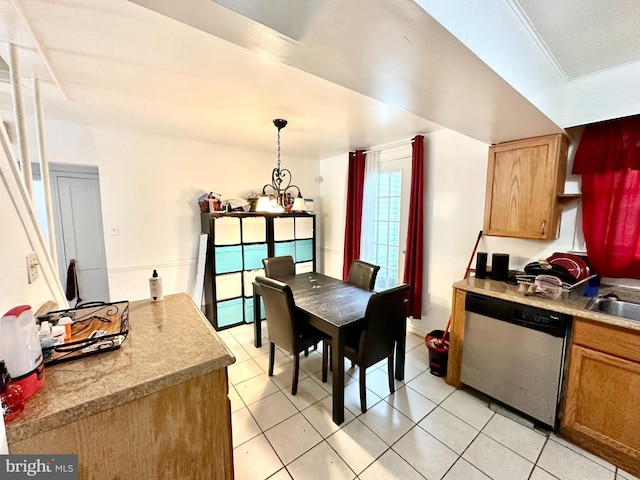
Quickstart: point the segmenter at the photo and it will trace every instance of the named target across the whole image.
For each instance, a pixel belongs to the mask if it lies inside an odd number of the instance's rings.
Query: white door
[[[51,176],[54,210],[60,279],[66,288],[67,282],[67,271],[71,259],[75,259],[79,294],[82,302],[95,301],[110,301],[109,293],[101,209],[99,179],[97,173],[62,172],[54,171],[52,166]]]
[[[374,251],[375,258],[368,260],[381,267],[376,280],[376,288],[383,288],[401,283],[403,279],[407,237],[411,173],[411,155],[409,151],[409,156],[401,155],[386,156],[381,153],[377,174],[378,180],[376,196],[376,204],[377,210],[374,215],[375,228]]]

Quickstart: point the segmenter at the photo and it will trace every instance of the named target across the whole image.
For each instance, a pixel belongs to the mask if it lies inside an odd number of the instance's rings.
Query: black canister
[[[476,260],[475,277],[482,279],[486,278],[487,266],[487,259],[488,255],[487,252],[477,252]]]
[[[499,253],[494,253],[492,256],[492,266],[491,279],[499,281],[504,281],[508,280],[509,268],[509,254]]]

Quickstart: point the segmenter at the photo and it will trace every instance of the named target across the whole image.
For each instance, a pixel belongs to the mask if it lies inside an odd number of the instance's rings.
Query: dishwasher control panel
[[[466,296],[465,309],[467,311],[534,329],[554,336],[563,337],[566,335],[567,326],[571,320],[571,316],[569,315],[501,299],[478,294],[469,291]]]

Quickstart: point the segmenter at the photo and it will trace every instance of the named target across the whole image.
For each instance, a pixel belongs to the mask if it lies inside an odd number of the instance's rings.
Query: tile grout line
[[[490,478],[492,478],[491,477],[478,467],[470,462],[467,462],[467,460],[463,458],[463,455],[466,451],[480,435],[482,432],[480,429],[478,432],[471,441],[458,456],[456,460],[449,468],[445,473],[442,478],[444,478],[447,474],[453,467],[456,463],[462,459],[464,461],[468,463],[474,468],[479,471],[483,474]],[[425,430],[426,433],[430,435],[434,438],[439,441],[438,439]],[[455,415],[445,409],[447,412],[455,416]],[[416,425],[420,428],[423,428],[418,425]],[[460,420],[464,422],[461,418]],[[457,452],[453,452],[456,453],[457,455]],[[457,415],[456,418],[458,418]]]
[[[338,431],[343,429],[347,425],[358,419],[363,415],[362,413],[354,417],[354,419],[340,426],[339,430],[338,430],[325,438],[322,435],[306,418],[303,413],[296,405],[292,403],[296,409],[297,413],[284,419],[276,424],[270,427],[267,430],[270,430],[280,424],[298,414],[301,414],[302,416],[311,426],[321,438],[320,442],[317,443],[307,450],[299,455],[289,463],[289,465],[298,459],[323,442],[326,442],[329,448],[331,448],[336,454],[354,474],[355,474],[357,478],[360,474],[356,473],[343,457],[333,448],[331,444],[327,441],[329,437],[335,435]],[[363,470],[363,472],[379,459],[383,455],[388,451],[392,450],[392,446],[386,444],[386,442],[381,438],[372,430],[361,420],[359,420],[363,425],[366,428],[377,438],[386,445],[387,448],[377,457],[370,462]],[[285,469],[287,469],[287,473],[291,475],[289,471],[283,461],[278,454],[273,445],[269,440],[266,434],[266,430],[264,430],[262,428],[255,418],[252,413],[248,408],[248,404],[247,406],[245,402],[245,408],[247,408],[249,413],[252,417],[258,426],[261,432],[265,437],[265,438],[282,464]],[[323,398],[307,406],[305,409],[310,407],[321,401],[326,397]],[[408,418],[401,412],[391,405],[389,406],[397,411],[401,415],[405,418]],[[306,372],[315,383],[315,378],[313,377],[313,373]],[[380,402],[377,402],[376,405],[381,402],[388,398],[391,394],[386,397],[380,398]],[[284,392],[280,386],[276,384],[277,389],[284,394]],[[382,366],[377,366],[374,370],[382,368]],[[413,428],[418,425],[414,421]],[[407,462],[408,466],[409,464],[415,471],[415,468]],[[401,439],[398,439],[394,444],[398,442]],[[263,398],[267,398],[272,395],[267,396]],[[394,453],[398,454],[397,453],[394,449]],[[266,374],[263,371],[262,374]],[[410,418],[409,420],[413,422]]]
[[[554,478],[559,480],[558,477],[557,477],[538,465],[538,463],[546,446],[551,439],[550,436],[547,435],[544,443],[537,457],[533,467],[532,470],[529,475],[528,480],[531,480],[532,475],[536,468],[537,467]]]
[[[612,463],[607,461],[613,468],[613,470],[593,460],[582,453],[573,449],[566,445],[562,443],[555,440],[549,436],[549,440],[553,441],[556,444],[569,450],[587,460],[594,463],[599,466],[609,471],[612,471],[616,476],[618,467]],[[588,450],[587,453],[591,453]],[[605,461],[607,460],[601,459]],[[580,448],[582,447],[577,447]]]
[[[619,468],[613,464],[613,470],[612,470],[596,462],[582,454],[556,441],[548,435],[538,432],[537,433],[546,437],[543,445],[534,462],[526,458],[519,453],[512,449],[510,447],[495,439],[491,436],[484,433],[484,430],[490,422],[495,417],[496,411],[492,415],[473,438],[449,469],[445,472],[444,476],[446,476],[456,463],[460,461],[464,454],[477,438],[482,434],[486,436],[516,455],[528,462],[534,464],[528,477],[530,479],[537,467],[554,478],[556,477],[538,465],[540,459],[545,448],[550,440],[554,441],[554,443],[560,446],[563,446],[567,449],[579,455],[583,458],[600,466],[606,470],[613,473],[615,478],[623,479],[618,473]],[[324,442],[332,449],[339,458],[341,458],[350,470],[355,474],[353,470],[349,465],[331,445],[327,439],[352,422],[350,421],[340,426],[340,428],[325,438],[320,433],[311,422],[307,420],[302,411],[296,404],[293,404],[297,411],[295,415],[299,412],[303,417],[321,437],[322,439],[312,447],[296,457],[290,464],[297,460],[314,448]],[[434,412],[439,406],[448,413],[452,415],[459,420],[473,428],[476,428],[454,413],[441,405],[457,390],[452,391],[438,403],[433,402],[436,406],[426,415],[417,421],[414,421],[409,418],[413,424],[409,431],[410,431],[417,426],[440,443],[451,450],[449,447],[444,444],[438,439],[432,435],[423,428],[418,425],[418,424]],[[397,444],[400,440],[406,436],[408,432],[406,432],[391,445],[387,445],[387,448],[362,470],[365,471],[378,461],[381,457],[391,450],[396,454],[399,454],[393,449],[393,445]],[[258,424],[245,401],[240,396],[236,388],[236,392],[244,407],[241,408],[247,408],[251,416],[259,427],[261,434],[264,434],[271,448],[273,449],[273,445],[268,440],[262,427]],[[410,386],[409,383],[423,373],[428,372],[428,367],[424,371],[414,377],[410,380],[405,380],[400,388],[409,388],[416,393],[424,397],[425,396]],[[377,438],[386,444],[361,418],[363,414],[354,415],[354,420],[359,419],[362,424]],[[392,396],[390,394],[384,397],[380,397],[382,402],[384,401],[397,411],[404,417],[407,417],[387,400]],[[276,453],[276,455],[282,464],[288,475],[293,478],[289,470]],[[305,371],[312,380],[314,382],[319,385],[318,380],[314,377],[314,373],[310,373]],[[292,415],[272,426],[270,429],[291,418],[294,415]],[[306,406],[305,409],[306,409],[325,399],[325,398],[316,401]],[[417,472],[414,466],[408,462],[401,456],[400,456],[411,468]],[[469,463],[472,467],[486,475],[483,471],[473,464]],[[418,348],[422,345],[418,344],[417,345],[408,350],[407,353]],[[279,392],[284,392],[283,388],[273,382],[276,386]],[[380,369],[384,366],[379,366],[372,370]],[[428,397],[425,397],[428,401],[434,401]],[[256,356],[252,358],[250,354],[248,355],[255,361]],[[356,474],[356,478],[359,478],[360,474]],[[282,470],[280,468],[274,475]],[[239,345],[244,348],[243,344]],[[267,372],[263,372],[266,376]],[[231,384],[235,388],[235,384]],[[379,395],[372,391],[377,396]],[[233,337],[236,341],[238,340],[234,337]],[[263,398],[268,398],[268,396]]]
[[[322,439],[322,440],[306,451],[304,452],[295,459],[290,462],[291,463],[299,458],[318,445],[324,441],[338,456],[348,467],[349,469],[353,471],[352,469],[346,461],[331,445],[327,440],[328,438],[336,433],[347,425],[347,424],[342,425],[339,430],[338,430],[330,435],[326,438],[322,437],[322,434],[311,424],[310,424],[315,431],[319,434]],[[284,468],[286,468],[286,466],[280,457],[275,450],[275,449],[271,443],[266,435],[266,431],[262,429],[262,428],[257,421],[249,409],[248,406],[244,400],[242,399],[245,406],[252,417],[258,426],[261,432],[265,437],[265,438],[282,464],[283,464]],[[385,453],[390,450],[393,450],[397,455],[396,451],[392,449],[392,445],[387,445],[387,447],[383,453],[375,459],[369,464],[367,466],[363,471],[370,467],[376,461]],[[306,418],[300,409],[294,404],[295,409],[299,411],[295,414],[285,419],[270,427],[269,429],[271,429],[287,420],[298,413],[302,414],[303,418],[307,419]],[[434,438],[434,439],[440,443],[443,443],[438,440],[438,439],[434,437],[428,432],[420,427],[419,427],[418,422],[414,422],[412,421],[414,420],[408,419],[413,422],[413,425],[411,429],[409,430],[411,430],[417,426]],[[373,433],[375,437],[381,440],[386,446],[386,442],[381,438],[374,432],[361,420],[360,421],[365,427],[366,428]],[[441,405],[453,392],[450,392],[446,397],[442,399],[440,403],[436,404],[436,407]],[[363,414],[361,413],[359,414],[354,416],[354,420],[359,419]],[[403,417],[408,418],[393,406],[393,405],[389,404],[391,407],[398,411]],[[397,440],[392,444],[394,445],[402,439],[406,434],[406,433]],[[273,382],[275,384],[279,391],[284,393],[281,387]],[[402,456],[399,457],[404,459],[403,460],[415,470],[415,467],[407,462]],[[382,400],[379,401],[385,401],[386,399],[387,398],[391,396],[391,394],[386,397],[380,399]],[[317,403],[323,400],[317,400],[319,401],[315,402],[307,407],[307,408]],[[314,382],[313,374],[310,374],[307,372],[312,379]],[[408,384],[403,382],[403,386],[407,388]],[[410,351],[420,346],[421,345],[415,345],[417,346],[409,350]],[[421,421],[429,415],[433,410],[432,411],[420,420]],[[254,356],[250,358],[254,360],[255,362],[255,360]],[[382,366],[378,366],[377,369],[382,368]],[[263,372],[259,375],[265,374],[267,373]],[[267,398],[272,395],[268,395],[268,396],[263,398]],[[446,448],[450,448],[449,447],[443,444]],[[360,474],[353,473],[357,476]],[[353,421],[351,421],[347,423],[351,423]],[[287,472],[289,473],[288,470],[287,468]],[[238,340],[234,338],[236,341]],[[416,393],[420,394],[419,392]],[[242,346],[242,344],[239,345]],[[377,401],[376,406],[378,402]]]
[[[269,429],[265,430],[261,427],[256,418],[254,417],[252,412],[248,409],[248,405],[245,404],[247,409],[250,414],[263,435],[280,462],[291,478],[292,476],[287,466],[291,464],[322,443],[326,442],[328,447],[332,449],[351,471],[357,476],[357,475],[349,465],[329,443],[323,436],[315,427],[312,423],[308,421],[298,406],[292,402],[291,402],[294,407],[298,412],[294,414],[269,427]],[[298,414],[302,415],[302,417],[313,429],[316,433],[320,436],[321,440],[308,449],[303,452],[286,465],[280,456],[267,436],[265,431],[270,430],[286,421],[287,420]],[[290,401],[281,387],[277,383],[273,382],[278,389],[278,391],[284,394],[288,401]],[[306,409],[322,401],[327,397],[323,397],[323,398],[307,406]],[[267,375],[268,377],[268,372],[262,372],[261,375]],[[282,469],[278,469],[272,476]],[[309,374],[310,378],[314,381],[313,377]],[[272,395],[267,396],[262,399],[267,398]],[[257,400],[259,401],[263,399]]]

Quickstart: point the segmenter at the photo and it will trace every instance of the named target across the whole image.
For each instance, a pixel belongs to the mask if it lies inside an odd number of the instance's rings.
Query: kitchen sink
[[[586,305],[586,309],[632,320],[640,321],[640,304],[626,301],[620,299],[615,296],[607,296],[603,297],[595,297]]]

